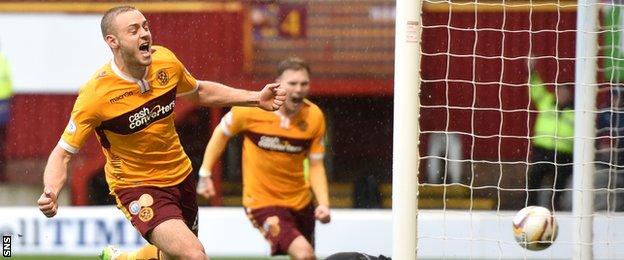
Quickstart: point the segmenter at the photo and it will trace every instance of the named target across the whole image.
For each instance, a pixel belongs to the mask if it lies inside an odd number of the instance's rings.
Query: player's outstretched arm
[[[202,164],[199,171],[200,175],[197,188],[197,193],[207,199],[215,195],[214,186],[211,177],[211,171],[223,152],[230,137],[226,136],[218,125],[214,131],[207,145],[204,155]]]
[[[323,159],[310,159],[310,184],[317,201],[319,205],[315,208],[315,218],[322,223],[326,223],[330,222],[331,218],[329,206],[330,205],[329,200],[327,179]]]
[[[44,186],[43,191],[38,201],[38,205],[41,212],[47,217],[52,217],[56,215],[58,207],[57,201],[57,197],[65,183],[67,176],[67,171],[69,163],[73,155],[57,145],[50,154],[43,176],[43,182]]]
[[[190,99],[203,106],[254,106],[271,111],[279,109],[284,102],[286,93],[283,89],[279,87],[279,83],[272,83],[268,84],[260,91],[251,91],[234,88],[219,83],[208,81],[199,81],[199,89],[196,95],[190,95]]]

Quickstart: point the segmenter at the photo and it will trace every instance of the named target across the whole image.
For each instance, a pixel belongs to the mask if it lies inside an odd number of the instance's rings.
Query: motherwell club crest
[[[169,75],[168,75],[166,70],[164,69],[162,69],[157,72],[157,79],[161,86],[162,86],[166,85],[169,81]]]
[[[302,120],[298,122],[297,121],[296,125],[299,130],[305,132],[308,128],[308,123],[305,121]]]

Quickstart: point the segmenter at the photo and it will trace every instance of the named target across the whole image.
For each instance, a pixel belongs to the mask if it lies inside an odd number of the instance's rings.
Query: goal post
[[[419,157],[418,150],[419,129],[418,125],[419,111],[420,62],[421,14],[421,0],[396,0],[395,46],[394,102],[393,131],[393,181],[392,198],[393,226],[393,244],[392,255],[393,259],[416,259],[417,251],[417,200]]]
[[[574,250],[573,259],[578,260],[588,260],[593,259],[593,238],[594,190],[595,163],[596,110],[598,61],[597,60],[598,50],[599,8],[597,0],[579,0],[577,10],[576,51],[575,72],[575,121],[574,128],[575,136],[574,140],[573,181],[573,195],[572,206],[575,228],[573,235]]]

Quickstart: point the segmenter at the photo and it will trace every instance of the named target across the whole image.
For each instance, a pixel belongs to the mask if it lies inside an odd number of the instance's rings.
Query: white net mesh
[[[595,160],[591,162],[596,173],[586,172],[594,178],[593,255],[596,259],[624,259],[623,241],[624,217],[620,212],[624,209],[624,94],[624,54],[620,54],[624,18],[620,18],[620,5],[609,2],[595,3],[599,10],[599,51],[591,56],[598,61],[597,83],[580,87],[598,89],[596,108],[575,110],[574,103],[585,97],[574,97],[578,6],[576,2],[538,1],[469,2],[423,1],[422,83],[421,90],[421,183],[419,197],[418,253],[420,257],[481,259],[492,258],[571,259],[576,244],[575,232],[580,232],[574,221],[579,219],[572,213],[573,191],[581,189],[573,186],[574,113],[595,113],[596,121],[583,123],[595,126]],[[541,205],[551,210],[559,224],[559,236],[551,247],[542,251],[529,251],[518,246],[513,237],[511,219],[517,211],[529,205]]]
[[[601,69],[604,83],[600,93],[600,101],[598,107],[600,111],[597,122],[597,159],[598,163],[596,174],[596,186],[597,190],[595,206],[597,210],[616,211],[624,211],[624,206],[622,188],[624,188],[624,179],[621,175],[624,164],[624,138],[624,114],[622,110],[624,106],[624,89],[622,83],[624,83],[624,76],[622,69],[624,69],[624,56],[621,52],[623,43],[622,38],[623,20],[621,16],[622,6],[607,4],[602,9],[602,26],[603,36],[601,44],[601,54],[603,62]]]

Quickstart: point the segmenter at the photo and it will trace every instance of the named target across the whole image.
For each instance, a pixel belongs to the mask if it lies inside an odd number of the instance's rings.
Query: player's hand
[[[211,177],[200,177],[198,182],[197,189],[197,193],[207,199],[215,195],[215,191],[213,183]]]
[[[280,83],[270,83],[265,86],[260,92],[259,107],[265,110],[272,111],[278,110],[283,104],[286,98],[286,91],[282,88],[280,88]]]
[[[315,214],[315,218],[324,224],[329,223],[331,220],[330,210],[328,206],[324,205],[320,205],[316,207],[314,214]]]
[[[50,188],[44,187],[44,191],[41,195],[37,202],[40,210],[46,217],[50,218],[56,215],[57,213],[58,206],[57,201],[57,195],[53,192],[52,192]]]

